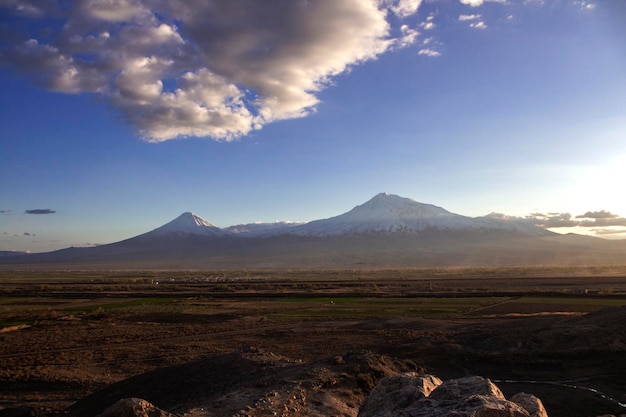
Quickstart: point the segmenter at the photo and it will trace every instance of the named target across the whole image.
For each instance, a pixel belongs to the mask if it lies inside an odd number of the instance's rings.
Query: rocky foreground
[[[561,417],[626,416],[626,399],[623,388],[626,305],[597,311],[581,316],[550,317],[504,321],[452,322],[417,320],[380,320],[358,322],[350,325],[350,333],[326,333],[331,327],[306,326],[311,333],[278,330],[272,340],[266,332],[261,339],[245,338],[246,346],[266,345],[264,348],[250,347],[223,354],[206,354],[201,359],[172,366],[166,366],[119,381],[82,398],[67,409],[41,410],[29,407],[0,409],[0,417],[148,417],[313,416],[387,417],[456,416],[542,416]],[[331,356],[341,348],[355,346],[364,337],[372,337],[378,329],[387,330],[376,334],[391,338],[386,345],[372,338],[358,346],[373,346],[376,350],[356,350],[346,354]],[[394,326],[399,326],[408,335],[400,339]],[[323,352],[324,356],[302,355],[310,351]],[[488,379],[472,375],[485,375],[497,381],[499,388]],[[341,345],[334,344],[331,336],[340,339]],[[438,374],[444,381],[429,374]],[[216,343],[226,343],[216,337]],[[517,394],[521,391],[535,394]]]
[[[351,353],[313,364],[303,363],[256,349],[233,353],[212,360],[156,371],[123,381],[78,402],[67,411],[71,417],[207,417],[222,416],[253,417],[278,416],[413,417],[548,417],[547,413],[541,400],[532,394],[519,393],[506,398],[502,391],[490,379],[474,376],[446,380],[427,374],[412,362],[364,351]],[[235,379],[234,375],[244,376]]]
[[[272,402],[262,402],[237,414],[239,416],[262,416],[266,415],[297,416],[325,416],[334,415],[366,417],[429,417],[433,416],[466,417],[547,417],[546,411],[540,399],[530,394],[520,393],[507,400],[498,387],[489,380],[478,376],[449,380],[444,382],[432,375],[420,375],[415,372],[407,372],[396,376],[384,378],[378,383],[358,409],[343,402],[339,399],[330,397],[329,407],[322,415],[319,406],[311,407],[303,396],[294,395],[288,405],[276,401],[273,407],[268,407]],[[176,415],[160,409],[145,400],[137,398],[126,398],[118,401],[106,409],[98,417],[173,417]],[[212,415],[208,409],[205,415]]]

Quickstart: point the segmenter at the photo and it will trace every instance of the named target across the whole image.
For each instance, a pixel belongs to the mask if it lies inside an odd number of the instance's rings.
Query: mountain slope
[[[263,223],[256,223],[242,224],[226,227],[228,228],[222,229],[230,233],[242,236],[251,237],[268,236],[284,234],[288,234],[291,228],[299,226],[305,223],[288,222],[284,221],[283,222]]]
[[[223,230],[215,226],[198,216],[190,212],[185,212],[175,219],[166,224],[143,235],[145,237],[152,237],[165,236],[174,234],[183,235],[219,236],[225,234]]]
[[[348,212],[338,216],[322,220],[313,221],[304,225],[292,228],[289,232],[297,235],[316,236],[332,236],[362,234],[393,234],[397,233],[412,234],[423,232],[428,230],[457,231],[499,230],[537,236],[548,235],[552,233],[536,226],[497,218],[486,217],[472,218],[452,213],[440,207],[434,205],[421,203],[411,199],[385,193],[380,193],[367,202],[354,208]]]
[[[472,218],[452,213],[440,207],[393,195],[381,194],[341,215],[304,224],[278,223],[243,225],[222,229],[189,212],[158,228],[144,234],[118,242],[90,248],[69,248],[53,252],[0,258],[0,264],[10,266],[70,268],[88,266],[92,268],[167,269],[187,268],[200,269],[281,268],[365,268],[479,266],[576,265],[623,264],[626,257],[626,242],[616,242],[585,236],[556,234],[535,226],[526,220],[493,214],[484,217]]]

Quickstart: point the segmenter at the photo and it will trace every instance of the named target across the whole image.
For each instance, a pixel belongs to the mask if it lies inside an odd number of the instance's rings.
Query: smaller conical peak
[[[192,225],[194,224],[201,227],[204,226],[214,227],[213,225],[199,216],[194,213],[190,212],[185,212],[173,221]]]
[[[181,233],[188,234],[211,235],[221,234],[221,229],[213,225],[199,216],[191,212],[185,212],[168,223],[152,231],[159,234],[168,233]]]

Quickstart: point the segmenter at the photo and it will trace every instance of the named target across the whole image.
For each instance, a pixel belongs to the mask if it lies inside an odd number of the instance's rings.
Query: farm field
[[[500,380],[516,380],[501,388],[533,390],[545,403],[550,415],[593,415],[586,412],[619,413],[619,407],[588,392],[577,396],[577,401],[560,401],[573,394],[553,385],[522,385],[529,380],[557,381],[582,380],[621,402],[626,402],[623,320],[626,303],[626,269],[614,268],[563,268],[318,271],[221,271],[69,272],[0,272],[0,408],[33,407],[41,415],[60,412],[80,399],[123,380],[147,372],[245,350],[256,349],[307,363],[356,351],[367,351],[413,361],[422,369],[446,378],[475,374]]]

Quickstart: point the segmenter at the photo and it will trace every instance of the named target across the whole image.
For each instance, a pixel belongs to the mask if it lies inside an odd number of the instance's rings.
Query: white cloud
[[[48,12],[57,10],[51,2],[43,2],[40,0],[0,0],[0,7],[11,7],[19,16],[31,18],[39,18],[43,16]]]
[[[482,21],[477,21],[479,22],[474,22],[469,24],[469,25],[471,28],[480,29],[486,29],[487,27],[487,25]]]
[[[416,13],[422,2],[422,0],[398,0],[397,3],[391,5],[391,9],[394,13],[400,17],[407,17]]]
[[[138,0],[84,0],[79,3],[80,15],[85,18],[89,18],[109,22],[124,22],[142,20],[150,20],[152,17],[152,12]]]
[[[419,35],[418,31],[409,27],[408,25],[402,25],[400,29],[402,36],[398,39],[397,43],[399,47],[405,47],[410,45],[414,43]]]
[[[273,121],[306,116],[314,111],[319,102],[317,94],[331,83],[333,77],[394,48],[405,47],[416,42],[419,33],[407,25],[394,29],[387,19],[394,15],[403,19],[417,12],[422,0],[378,0],[306,1],[251,0],[214,2],[209,0],[186,1],[182,0],[86,0],[72,4],[61,1],[0,0],[0,5],[24,17],[38,19],[51,15],[61,24],[52,26],[47,36],[42,38],[35,24],[28,38],[0,50],[4,61],[29,74],[48,89],[68,93],[92,92],[106,96],[147,141],[159,141],[188,136],[211,137],[218,140],[231,140]]]
[[[460,0],[460,2],[461,4],[468,5],[472,7],[477,7],[481,5],[485,1],[483,0]]]
[[[526,220],[536,225],[547,228],[563,228],[576,227],[591,228],[595,227],[606,228],[618,228],[617,230],[623,231],[622,227],[626,227],[626,218],[608,211],[602,210],[603,211],[588,212],[581,215],[573,216],[569,213],[534,213],[525,217]],[[609,230],[616,230],[614,229],[606,229]]]
[[[504,3],[507,1],[505,0],[459,0],[461,4],[467,5],[471,7],[478,7],[482,5],[482,4],[486,2]]]
[[[574,1],[574,4],[578,6],[583,10],[591,10],[595,9],[596,5],[595,3],[585,0],[576,0],[578,1]]]
[[[419,25],[419,27],[425,30],[431,30],[435,28],[437,26],[434,22],[435,14],[431,14],[427,16],[425,21],[421,22]]]
[[[430,57],[436,57],[441,55],[442,54],[438,51],[434,49],[430,48],[422,48],[424,49],[420,49],[418,52],[419,55],[424,55]]]
[[[481,18],[481,15],[479,14],[473,14],[471,15],[460,15],[459,17],[459,21],[467,21],[476,20]]]

